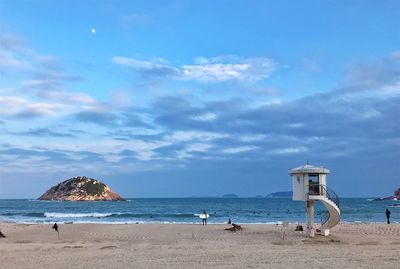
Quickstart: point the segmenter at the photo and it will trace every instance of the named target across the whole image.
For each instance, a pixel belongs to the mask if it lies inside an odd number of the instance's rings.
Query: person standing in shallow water
[[[205,225],[207,224],[207,214],[204,210],[203,213],[202,224]]]
[[[386,210],[385,214],[386,212],[387,224],[390,224],[390,217],[391,213],[389,209],[386,209]]]

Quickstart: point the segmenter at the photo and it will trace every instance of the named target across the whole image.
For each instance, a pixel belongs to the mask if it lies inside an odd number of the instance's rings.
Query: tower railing
[[[321,228],[325,223],[327,223],[330,217],[330,214],[328,210],[326,210],[320,213],[321,224]]]
[[[314,183],[310,183],[309,186],[309,190],[308,194],[311,195],[315,195],[324,196],[328,198],[330,200],[335,203],[338,208],[340,208],[340,201],[338,195],[331,189],[322,184]]]
[[[333,190],[329,189],[326,185],[315,183],[309,183],[309,190],[308,194],[310,195],[314,195],[323,196],[329,199],[330,200],[340,209],[340,201],[338,196]],[[321,226],[322,226],[326,223],[327,223],[330,217],[329,211],[324,211],[326,212],[321,213]]]

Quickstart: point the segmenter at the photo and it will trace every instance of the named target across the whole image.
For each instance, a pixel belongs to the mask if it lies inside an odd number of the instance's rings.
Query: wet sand
[[[0,223],[0,229],[8,237],[0,239],[0,269],[39,268],[400,268],[400,224],[387,225],[381,224],[340,224],[332,230],[332,235],[327,237],[318,236],[309,240],[303,232],[295,232],[293,224],[286,229],[286,237],[282,239],[282,227],[278,225],[242,225],[243,230],[234,233],[224,230],[228,225],[148,224],[109,225],[105,224],[60,224],[60,241],[56,232],[51,229],[51,225],[32,225],[5,223]]]

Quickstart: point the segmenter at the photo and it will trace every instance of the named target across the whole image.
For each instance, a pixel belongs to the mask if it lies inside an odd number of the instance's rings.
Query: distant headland
[[[266,196],[266,198],[291,198],[293,196],[293,192],[291,191],[280,191],[282,192],[277,192],[271,193]]]
[[[236,194],[232,193],[228,194],[226,194],[222,195],[222,198],[238,198],[240,197]]]
[[[38,200],[51,200],[74,201],[124,201],[124,199],[118,194],[114,192],[106,185],[98,180],[90,178],[83,176],[76,176],[60,183],[47,190],[43,195],[38,198]]]

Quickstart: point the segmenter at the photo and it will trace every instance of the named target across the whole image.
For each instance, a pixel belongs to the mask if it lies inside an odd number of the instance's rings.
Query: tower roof
[[[319,167],[308,164],[305,165],[301,166],[300,166],[289,170],[289,174],[297,174],[302,173],[300,174],[309,173],[328,174],[330,173],[330,170],[323,167]]]

